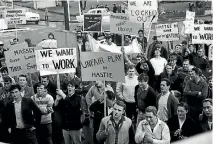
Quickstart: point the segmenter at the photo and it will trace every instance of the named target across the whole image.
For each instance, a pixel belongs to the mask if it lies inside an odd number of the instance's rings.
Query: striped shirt
[[[54,102],[53,97],[50,95],[48,94],[44,97],[39,97],[36,95],[35,95],[31,97],[33,100],[38,106],[42,112],[42,113],[46,113],[43,115],[42,114],[41,120],[41,124],[47,124],[52,122],[51,115],[51,114],[52,113],[48,112],[48,108],[51,108]]]

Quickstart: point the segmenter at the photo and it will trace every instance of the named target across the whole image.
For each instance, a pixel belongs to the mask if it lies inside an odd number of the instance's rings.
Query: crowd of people
[[[84,143],[105,144],[131,144],[135,143],[152,144],[166,144],[212,130],[212,85],[213,83],[211,61],[208,60],[208,45],[202,44],[191,44],[190,40],[184,40],[179,44],[174,47],[168,48],[163,47],[162,42],[158,40],[156,36],[153,37],[153,41],[149,46],[147,38],[143,37],[143,31],[139,29],[137,40],[141,47],[142,53],[137,55],[134,62],[130,60],[123,48],[121,50],[123,54],[125,62],[125,82],[82,81],[81,76],[80,67],[77,68],[75,73],[60,74],[60,87],[57,85],[57,75],[40,76],[38,72],[27,75],[20,75],[13,78],[9,75],[4,52],[9,49],[4,48],[4,44],[0,42],[0,56],[1,60],[0,77],[0,141],[16,144],[79,144]],[[80,31],[77,35],[78,53],[89,50],[88,42],[84,37]],[[117,44],[116,40],[117,36],[106,34],[104,44],[110,45]],[[126,35],[124,39],[124,46],[130,45],[133,37]],[[30,39],[25,39],[29,46],[33,45]],[[51,33],[48,38],[53,39],[54,35]],[[94,38],[98,39],[98,35],[94,35]]]

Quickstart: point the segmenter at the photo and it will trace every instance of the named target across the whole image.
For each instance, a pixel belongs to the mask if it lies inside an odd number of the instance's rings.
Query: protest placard
[[[22,24],[26,24],[26,10],[24,9],[12,9],[8,10],[9,9],[5,10],[5,14],[4,12],[5,16],[4,17],[8,24],[9,25]]]
[[[0,30],[4,29],[8,29],[8,26],[5,20],[4,19],[0,19]]]
[[[156,23],[158,19],[158,13],[157,8],[158,10],[158,4],[157,0],[128,0],[128,11],[130,19],[132,22],[141,23],[143,23],[147,21],[151,18],[151,20],[154,16],[153,22]]]
[[[100,14],[84,14],[84,19],[83,30],[87,32],[101,32],[102,30],[102,15]]]
[[[81,70],[82,80],[85,81],[97,81],[95,80],[107,81],[124,82],[125,75],[124,70],[124,60],[122,54],[111,53],[105,52],[83,52],[85,53],[81,53],[80,57],[81,61]]]
[[[141,24],[137,23],[134,23],[129,20],[129,16],[127,14],[117,13],[115,14],[111,14],[110,19],[110,31],[111,33],[122,34],[135,35],[137,34],[139,29],[141,29]]]
[[[46,75],[56,74],[67,73],[75,72],[77,65],[76,49],[74,48],[60,48],[58,49],[53,49],[39,50],[35,51],[37,68],[40,72],[40,74],[41,76]]]
[[[156,31],[156,35],[157,35],[159,41],[172,41],[179,40],[179,36],[180,38],[178,28],[178,23],[172,23],[170,24],[159,24],[155,26]]]
[[[17,76],[23,74],[33,73],[37,71],[35,55],[34,51],[38,49],[38,47],[28,47],[27,43],[23,42],[25,43],[18,44],[11,46],[10,45],[9,51],[6,51],[5,54],[6,62],[8,69],[9,75],[12,76]]]
[[[196,24],[198,25],[194,25],[194,30],[192,34],[192,44],[213,44],[213,25],[203,24]]]
[[[211,61],[213,61],[213,44],[209,46],[208,59]]]
[[[195,16],[195,12],[187,11],[186,12],[186,17],[185,21],[183,21],[184,26],[185,30],[185,34],[189,34],[193,32],[194,22]]]

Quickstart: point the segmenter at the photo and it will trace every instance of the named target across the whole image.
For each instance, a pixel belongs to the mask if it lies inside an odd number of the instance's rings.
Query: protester
[[[198,125],[191,117],[187,115],[188,111],[188,105],[186,103],[180,102],[182,103],[178,104],[177,111],[177,115],[172,116],[168,121],[167,123],[170,130],[171,138],[171,142],[177,141],[183,139],[185,139],[194,135],[198,134],[199,130],[199,126]]]
[[[157,95],[153,88],[148,84],[149,78],[147,74],[143,73],[138,76],[138,85],[136,85],[135,89],[135,93],[134,95],[136,103],[137,112],[138,112],[137,118],[137,122],[136,127],[140,121],[145,119],[145,109],[149,106],[156,106],[156,101]]]
[[[142,49],[142,53],[146,54],[144,53],[146,53],[147,42],[148,44],[147,39],[144,35],[143,32],[144,34],[143,30],[139,30],[138,33],[138,35],[137,40],[139,44],[140,44]],[[144,43],[144,47],[143,45]]]
[[[3,107],[8,103],[12,101],[12,97],[10,92],[10,88],[12,84],[12,79],[8,76],[4,77],[3,76],[4,86],[0,88],[0,98],[2,101],[4,105],[2,105]]]
[[[13,78],[9,76],[8,68],[6,67],[1,67],[0,70],[1,73],[3,78],[8,76],[9,77],[11,78],[12,82],[12,84],[15,84],[15,82],[14,78]]]
[[[147,53],[147,58],[150,59],[151,59],[151,53],[152,53],[154,49],[156,44],[158,43],[157,36],[153,36],[152,40],[153,38],[153,42],[150,44],[146,53]]]
[[[208,79],[208,93],[207,98],[211,98],[212,100],[212,93],[213,81],[213,77],[211,75]]]
[[[135,68],[133,66],[128,68],[127,76],[125,76],[125,83],[118,83],[116,89],[117,94],[119,98],[125,102],[126,106],[126,116],[131,119],[136,119],[136,107],[134,95],[135,89],[135,87],[138,83],[137,79],[138,77],[135,72]]]
[[[56,85],[49,80],[49,76],[41,76],[40,79],[42,84],[44,84],[44,85],[47,89],[48,94],[50,94],[54,99],[55,101],[56,97],[56,89],[57,89]],[[38,82],[35,86],[34,84],[34,92],[37,93],[37,89],[36,89]]]
[[[189,107],[189,114],[194,120],[198,120],[199,115],[202,111],[202,100],[203,100],[207,97],[208,91],[208,87],[207,82],[200,77],[201,76],[199,71],[198,68],[192,68],[191,75],[191,80],[188,81],[185,88],[184,89],[183,95],[185,100]]]
[[[117,8],[116,4],[113,4],[113,13],[117,13]]]
[[[165,58],[161,57],[161,53],[159,49],[156,49],[155,52],[155,57],[151,59],[150,58],[150,63],[151,63],[155,71],[155,76],[159,76],[160,74],[161,73],[162,73],[167,63],[167,60]]]
[[[175,53],[171,53],[169,56],[168,62],[172,67],[173,72],[177,74],[178,69],[180,68],[177,64],[177,55]]]
[[[99,143],[96,137],[96,133],[98,132],[99,128],[102,118],[104,118],[104,96],[102,96],[99,100],[95,101],[89,108],[90,111],[94,112],[93,127],[94,128],[93,131],[93,140],[94,144],[104,144],[104,141],[99,141]],[[107,98],[106,99],[106,115],[111,115],[110,111],[113,106],[115,102],[115,94],[111,91],[106,91]]]
[[[55,106],[59,108],[57,109],[60,109],[61,119],[62,119],[61,124],[62,122],[63,135],[65,143],[66,144],[70,144],[70,141],[72,141],[76,144],[81,144],[81,133],[80,129],[82,128],[81,117],[82,112],[81,109],[81,97],[75,93],[75,83],[72,81],[70,81],[67,85],[67,94],[65,94],[62,90],[58,89],[57,90],[57,96],[55,102]]]
[[[177,107],[179,102],[177,98],[168,90],[170,90],[171,82],[167,79],[162,79],[161,82],[160,86],[161,92],[162,93],[158,94],[157,99],[157,107],[158,109],[157,114],[159,119],[165,122],[167,122],[170,117],[175,115],[177,112]]]
[[[103,92],[108,90],[113,92],[113,91],[112,87],[106,84],[105,83],[105,87],[104,89],[104,85],[102,81],[96,81],[95,85],[91,87],[86,95],[86,99],[87,105],[89,108],[91,104],[98,100],[103,96],[101,95],[105,93]]]
[[[20,75],[18,78],[18,83],[21,88],[20,92],[21,92],[22,97],[32,98],[30,97],[34,95],[34,91],[33,88],[28,86],[27,83],[27,76],[25,75]]]
[[[136,143],[145,143],[150,144],[148,143],[159,144],[157,143],[169,144],[170,142],[170,132],[168,127],[166,123],[160,120],[157,115],[157,110],[154,106],[150,106],[145,109],[145,117],[146,119],[141,121],[138,125],[135,136],[135,139]]]
[[[47,94],[47,90],[43,83],[39,83],[37,86],[37,94],[31,97],[32,99],[37,105],[40,109],[44,115],[42,115],[40,124],[37,126],[36,130],[38,142],[38,144],[53,144],[52,139],[52,122],[51,113],[53,113],[53,111],[52,107],[54,103],[53,97],[51,95]]]
[[[132,128],[132,120],[122,115],[125,113],[125,107],[126,109],[125,103],[121,102],[123,101],[118,101],[114,104],[113,109],[113,113],[111,116],[107,116],[102,119],[99,129],[98,134],[97,132],[96,136],[99,141],[101,140],[105,142],[105,144],[110,144],[114,143],[119,144],[121,143],[126,144],[130,144],[132,143],[132,139],[134,139]]]
[[[203,111],[201,115],[199,117],[199,122],[201,126],[201,132],[205,132],[209,131],[213,129],[212,114],[212,99],[205,99],[204,101],[203,99],[202,105]]]
[[[160,56],[166,59],[167,61],[168,57],[168,53],[166,49],[166,47],[165,49],[162,45],[162,42],[158,41],[157,41],[154,48],[151,52],[151,58],[154,58],[155,56],[155,51],[157,48],[160,52]]]
[[[177,63],[175,63],[179,66],[182,66],[183,61],[182,48],[181,49],[182,45],[179,44],[175,46],[174,52],[177,56]]]
[[[33,144],[37,144],[36,132],[35,131],[41,120],[41,116],[42,112],[41,111],[38,107],[33,101],[32,99],[22,97],[20,92],[21,88],[18,84],[14,85],[11,85],[10,90],[9,90],[13,98],[13,101],[9,102],[6,106],[3,120],[5,125],[11,134],[11,140],[13,144],[29,144],[29,143]]]

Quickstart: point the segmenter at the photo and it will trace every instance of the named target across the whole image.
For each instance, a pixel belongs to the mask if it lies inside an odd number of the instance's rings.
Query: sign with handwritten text
[[[11,46],[10,45],[9,51],[6,51],[5,54],[6,62],[8,69],[9,75],[12,76],[17,76],[23,74],[33,73],[37,71],[35,55],[34,51],[40,48],[36,47],[28,47],[27,43],[23,42],[25,43],[18,44]]]
[[[123,82],[125,81],[124,64],[124,60],[122,54],[111,53],[105,52],[83,52],[85,53],[81,53],[80,57],[81,61],[81,70],[82,80],[85,81],[97,81],[95,80],[108,81]]]
[[[140,23],[144,23],[148,21],[150,17],[153,18],[153,23],[156,23],[158,19],[158,4],[157,0],[128,0],[128,11],[130,19],[133,22]]]
[[[102,30],[102,15],[100,14],[84,14],[84,19],[83,30],[87,32],[101,32]]]
[[[74,48],[61,48],[57,49],[53,49],[39,50],[35,51],[36,59],[37,66],[41,76],[46,75],[56,74],[67,73],[75,72],[77,65],[76,49]]]
[[[117,14],[111,14],[110,19],[110,31],[111,33],[122,34],[135,35],[137,34],[139,29],[141,29],[141,24],[137,23],[134,23],[129,20],[129,16],[125,14],[119,13],[115,13]]]

